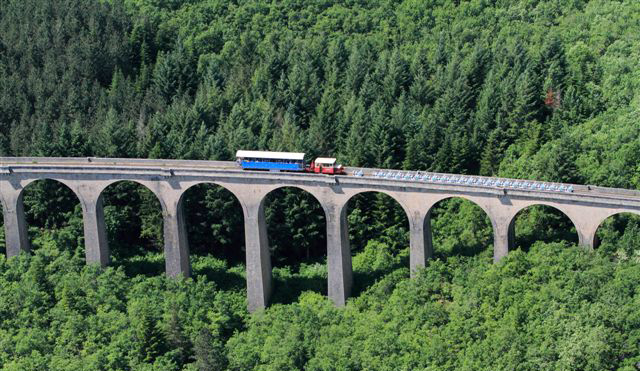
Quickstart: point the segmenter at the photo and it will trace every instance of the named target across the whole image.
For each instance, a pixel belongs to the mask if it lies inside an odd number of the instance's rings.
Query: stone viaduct
[[[233,162],[86,158],[0,158],[0,198],[3,208],[7,256],[11,257],[30,249],[22,201],[23,189],[30,183],[40,179],[52,179],[69,187],[80,200],[83,212],[86,255],[87,263],[109,264],[109,252],[103,214],[102,192],[108,185],[121,181],[133,181],[145,186],[157,196],[162,208],[164,224],[164,248],[166,275],[173,276],[190,275],[189,249],[182,207],[183,196],[186,190],[197,184],[210,183],[224,187],[236,196],[244,212],[246,248],[246,276],[249,311],[267,307],[271,290],[271,267],[264,209],[265,196],[279,187],[296,187],[312,194],[323,207],[326,218],[328,281],[328,295],[338,307],[344,305],[352,286],[352,270],[346,213],[348,199],[362,192],[382,192],[396,200],[406,212],[410,227],[410,268],[412,272],[425,265],[432,255],[430,212],[433,205],[446,198],[459,197],[472,201],[484,210],[491,220],[494,236],[494,262],[507,255],[514,242],[514,219],[519,211],[531,205],[548,205],[565,213],[575,226],[582,246],[594,248],[596,228],[609,216],[623,212],[640,213],[640,192],[590,186],[572,186],[572,192],[518,188],[507,182],[492,183],[481,177],[468,177],[461,183],[378,177],[375,169],[362,169],[357,176],[332,176],[312,174],[242,171]]]

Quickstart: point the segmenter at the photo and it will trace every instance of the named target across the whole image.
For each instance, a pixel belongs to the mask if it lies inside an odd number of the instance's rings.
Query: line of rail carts
[[[241,150],[236,151],[236,162],[242,169],[249,170],[281,171],[294,172],[303,172],[339,175],[346,174],[344,167],[336,162],[336,158],[323,157],[319,157],[312,161],[307,165],[304,159],[306,153],[288,152],[256,151]]]

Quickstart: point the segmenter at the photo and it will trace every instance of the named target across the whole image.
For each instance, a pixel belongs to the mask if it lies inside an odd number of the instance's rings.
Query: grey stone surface
[[[245,226],[246,270],[248,306],[250,312],[265,308],[268,304],[272,289],[271,263],[264,208],[264,198],[248,202],[244,200],[243,205]]]
[[[0,181],[0,199],[2,199],[3,213],[5,232],[5,236],[6,252],[8,257],[12,257],[17,255],[22,251],[30,251],[30,243],[28,238],[23,204],[21,188],[16,189],[10,184],[4,181]]]
[[[271,263],[264,211],[264,201],[269,192],[282,187],[296,187],[312,194],[324,208],[327,226],[328,294],[337,306],[344,305],[352,287],[351,252],[348,239],[347,202],[356,195],[365,192],[381,192],[395,199],[406,212],[410,227],[410,268],[412,273],[426,265],[433,254],[430,217],[432,206],[443,199],[458,197],[472,201],[485,211],[491,221],[494,234],[494,258],[496,262],[508,254],[514,243],[514,220],[519,211],[534,204],[551,206],[566,214],[576,227],[581,245],[592,249],[596,243],[595,234],[598,227],[608,216],[623,212],[640,213],[640,191],[573,185],[574,192],[557,192],[482,185],[485,181],[471,184],[444,183],[375,177],[376,169],[360,169],[364,176],[334,176],[311,174],[241,171],[234,162],[130,159],[70,158],[0,158],[0,200],[2,204],[6,233],[7,255],[11,257],[30,249],[26,228],[22,200],[23,190],[29,183],[41,179],[52,179],[67,185],[79,198],[83,212],[87,263],[106,265],[110,260],[102,206],[102,192],[111,184],[126,180],[142,184],[156,195],[162,207],[164,226],[164,249],[167,275],[174,277],[190,275],[189,250],[182,200],[185,191],[195,185],[205,183],[217,184],[231,191],[237,198],[243,209],[245,228],[248,306],[251,312],[267,307],[272,289]]]
[[[347,211],[346,202],[336,202],[326,201],[322,204],[325,210],[327,234],[327,258],[328,280],[328,294],[331,299],[338,306],[344,306],[349,295],[353,282],[352,273],[351,252],[348,232]]]
[[[103,198],[101,194],[97,197],[91,197],[83,198],[82,206],[85,242],[85,254],[87,263],[96,263],[104,267],[109,263],[109,249],[106,232],[103,207]]]

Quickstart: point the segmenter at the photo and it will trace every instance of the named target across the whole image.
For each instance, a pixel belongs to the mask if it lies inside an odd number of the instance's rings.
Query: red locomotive
[[[344,167],[336,163],[336,158],[326,158],[320,157],[311,162],[310,166],[306,167],[305,171],[309,172],[325,174],[346,174]]]

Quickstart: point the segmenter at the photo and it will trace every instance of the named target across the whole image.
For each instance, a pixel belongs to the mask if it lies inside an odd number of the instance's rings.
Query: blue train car
[[[261,151],[254,151],[238,150],[236,154],[236,160],[238,164],[242,169],[253,170],[286,171],[305,171],[304,153],[279,152]]]

